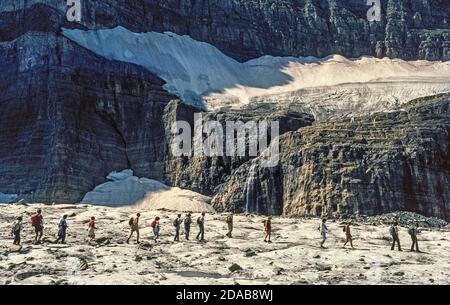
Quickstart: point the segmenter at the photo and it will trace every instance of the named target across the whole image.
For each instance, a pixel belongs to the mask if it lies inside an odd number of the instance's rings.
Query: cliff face
[[[122,26],[134,31],[171,31],[176,33],[189,35],[195,39],[211,43],[226,53],[240,60],[244,60],[265,55],[290,56],[309,55],[321,57],[332,54],[339,54],[349,57],[358,57],[364,55],[409,59],[450,60],[450,7],[447,1],[431,0],[390,0],[382,1],[381,22],[368,22],[367,17],[368,7],[363,0],[291,0],[287,1],[269,0],[250,1],[246,0],[150,0],[134,1],[112,0],[83,0],[83,17],[81,25],[65,22],[66,1],[54,0],[4,0],[0,5],[0,40],[10,40],[30,31],[56,31],[60,26],[96,28]]]
[[[243,164],[252,159],[247,152],[245,157],[237,156],[233,157],[225,156],[205,156],[179,157],[173,156],[171,150],[167,148],[167,155],[165,159],[165,170],[166,174],[165,181],[169,184],[196,191],[209,196],[215,194],[218,186],[225,182],[229,175]],[[247,108],[239,111],[217,112],[218,113],[206,112],[202,112],[202,119],[203,123],[210,121],[217,121],[221,123],[224,131],[226,131],[226,122],[241,122],[245,123],[252,121],[257,123],[265,121],[269,124],[273,121],[279,122],[279,133],[282,134],[310,125],[314,122],[314,118],[310,115],[296,111],[295,108],[287,109],[275,109],[271,107],[260,107],[256,108]],[[176,120],[182,120],[190,123],[194,127],[194,113],[199,111],[174,100],[166,107],[164,119],[166,123],[166,138],[167,146],[171,145],[173,138],[170,128]],[[227,140],[225,134],[222,143],[225,152]],[[248,151],[248,132],[245,136]],[[270,137],[271,131],[267,129],[267,133]],[[204,140],[207,134],[205,133],[202,140]],[[194,135],[194,128],[190,131]]]
[[[179,158],[172,156],[169,147],[172,140],[171,123],[181,119],[192,123],[195,108],[182,104],[162,88],[164,82],[143,68],[130,64],[106,60],[90,52],[60,35],[60,27],[100,28],[121,25],[135,31],[171,31],[211,43],[240,61],[265,54],[280,55],[311,55],[322,56],[337,53],[350,57],[365,55],[388,56],[409,59],[449,59],[449,29],[445,21],[449,16],[449,8],[428,0],[384,0],[382,22],[369,24],[365,18],[367,8],[362,1],[307,0],[303,1],[248,0],[194,1],[157,1],[83,0],[83,24],[65,22],[65,0],[5,0],[0,2],[0,131],[0,193],[19,195],[31,201],[52,202],[77,202],[96,185],[105,182],[105,176],[113,170],[132,169],[137,176],[150,178],[215,196],[213,201],[217,209],[288,215],[321,214],[374,214],[402,209],[449,219],[449,96],[419,101],[405,110],[363,117],[352,121],[337,120],[299,129],[312,124],[313,118],[296,110],[268,109],[246,109],[234,112],[204,113],[205,119],[236,120],[280,119],[282,132],[280,165],[270,169],[261,168],[249,158]]]
[[[0,66],[2,70],[0,77],[0,108],[0,187],[4,193],[18,193],[23,197],[33,201],[48,202],[56,201],[71,202],[80,200],[85,193],[101,182],[108,173],[114,170],[133,167],[138,174],[163,179],[163,165],[157,162],[164,159],[165,147],[160,145],[164,136],[162,117],[164,107],[173,97],[162,89],[163,82],[142,68],[132,65],[108,61],[89,52],[66,39],[50,33],[37,32],[24,35],[14,41],[0,43]]]
[[[450,191],[448,187],[450,174],[450,94],[418,100],[412,103],[403,111],[376,114],[351,121],[337,121],[319,124],[286,134],[281,139],[281,161],[279,166],[273,169],[259,168],[257,159],[247,163],[234,172],[212,200],[216,209],[282,214],[287,216],[308,215],[370,215],[399,210],[413,211],[426,215],[432,215],[446,219],[450,219]]]

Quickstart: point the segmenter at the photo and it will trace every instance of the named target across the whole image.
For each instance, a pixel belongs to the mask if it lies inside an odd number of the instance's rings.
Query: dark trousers
[[[393,238],[393,242],[391,248],[391,250],[394,250],[395,246],[396,242],[398,246],[398,250],[401,251],[401,247],[400,242],[398,235],[393,235],[392,238]]]
[[[20,243],[21,238],[20,235],[20,231],[16,231],[18,232],[14,232],[14,240],[13,244],[15,245],[19,245]]]
[[[189,240],[190,231],[190,227],[189,226],[185,226],[184,231],[185,229],[185,239],[188,240]]]
[[[228,227],[228,231],[226,235],[227,236],[230,238],[232,237],[233,225],[233,223],[227,223]]]
[[[417,236],[413,235],[411,237],[412,240],[411,251],[414,251],[414,247],[415,247],[417,252],[419,252],[419,250]]]
[[[204,240],[204,225],[199,225],[199,233],[197,235],[196,239],[200,240]]]
[[[177,227],[176,226],[175,235],[174,241],[179,241],[180,229],[181,228]]]
[[[56,242],[62,241],[60,242],[65,243],[66,235],[66,229],[60,229],[58,233],[58,240],[57,238]]]

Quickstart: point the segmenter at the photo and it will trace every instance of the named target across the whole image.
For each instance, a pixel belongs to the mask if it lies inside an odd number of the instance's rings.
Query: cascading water
[[[246,182],[245,189],[245,193],[246,203],[245,208],[247,213],[258,213],[259,211],[259,201],[256,195],[256,191],[255,184],[257,180],[257,162],[254,162],[251,166],[249,172],[249,176]]]

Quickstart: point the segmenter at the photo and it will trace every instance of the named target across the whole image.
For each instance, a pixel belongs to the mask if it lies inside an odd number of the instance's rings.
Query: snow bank
[[[181,36],[171,33],[134,33],[122,27],[111,29],[85,31],[79,30],[64,29],[65,36],[96,53],[109,59],[133,63],[143,66],[166,81],[165,88],[182,99],[186,103],[200,105],[212,110],[227,106],[238,108],[255,101],[264,101],[266,97],[271,97],[271,102],[284,103],[294,102],[306,105],[331,97],[341,108],[373,108],[381,110],[377,104],[385,104],[394,101],[401,104],[415,98],[436,93],[450,91],[450,62],[408,61],[394,59],[365,57],[349,59],[336,55],[323,58],[307,57],[282,57],[264,56],[244,63],[240,63],[222,53],[212,45],[194,40],[188,36]],[[303,89],[318,88],[319,93],[302,101]],[[355,84],[363,88],[354,96],[353,90],[341,89],[344,84]],[[386,89],[372,88],[371,84],[387,85]],[[325,110],[334,113],[335,108]],[[372,107],[364,105],[376,103]],[[369,85],[368,91],[364,88]]]
[[[97,186],[93,191],[86,194],[81,203],[96,205],[113,206],[138,205],[141,209],[154,210],[163,209],[183,212],[187,211],[194,212],[214,212],[214,210],[209,204],[210,198],[194,192],[177,188],[172,188],[160,182],[151,179],[134,177],[132,170],[128,169],[120,172],[112,172],[106,178],[112,181]]]
[[[183,190],[179,188],[170,188],[172,189],[149,193],[142,201],[137,204],[137,206],[144,210],[160,210],[162,209],[172,211],[197,213],[206,212],[215,213],[214,208],[209,204],[211,199],[210,197],[204,196],[198,193],[187,190]]]
[[[16,201],[18,197],[18,195],[14,194],[5,194],[0,192],[0,203],[11,203]]]

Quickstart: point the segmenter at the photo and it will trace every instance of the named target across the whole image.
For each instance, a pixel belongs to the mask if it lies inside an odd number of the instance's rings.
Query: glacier
[[[203,212],[215,212],[209,203],[211,198],[192,191],[182,189],[175,187],[170,187],[158,181],[146,178],[141,178],[134,176],[134,172],[130,168],[119,172],[114,171],[107,176],[108,182],[98,185],[90,192],[86,194],[80,203],[105,206],[116,206],[135,205],[144,210],[154,210],[163,209],[176,211]]]
[[[160,33],[153,32],[143,33],[134,33],[120,26],[115,28],[94,30],[63,29],[63,35],[104,58],[136,64],[144,67],[166,81],[165,89],[179,97],[183,102],[214,111],[229,108],[241,108],[253,104],[268,103],[283,107],[298,105],[304,108],[305,112],[313,114],[317,119],[325,119],[335,116],[351,116],[395,109],[412,99],[450,91],[450,62],[408,61],[397,59],[365,57],[350,59],[337,55],[322,58],[310,57],[281,57],[265,56],[242,63],[232,59],[210,44],[194,40],[188,36],[181,36],[170,32]]]

